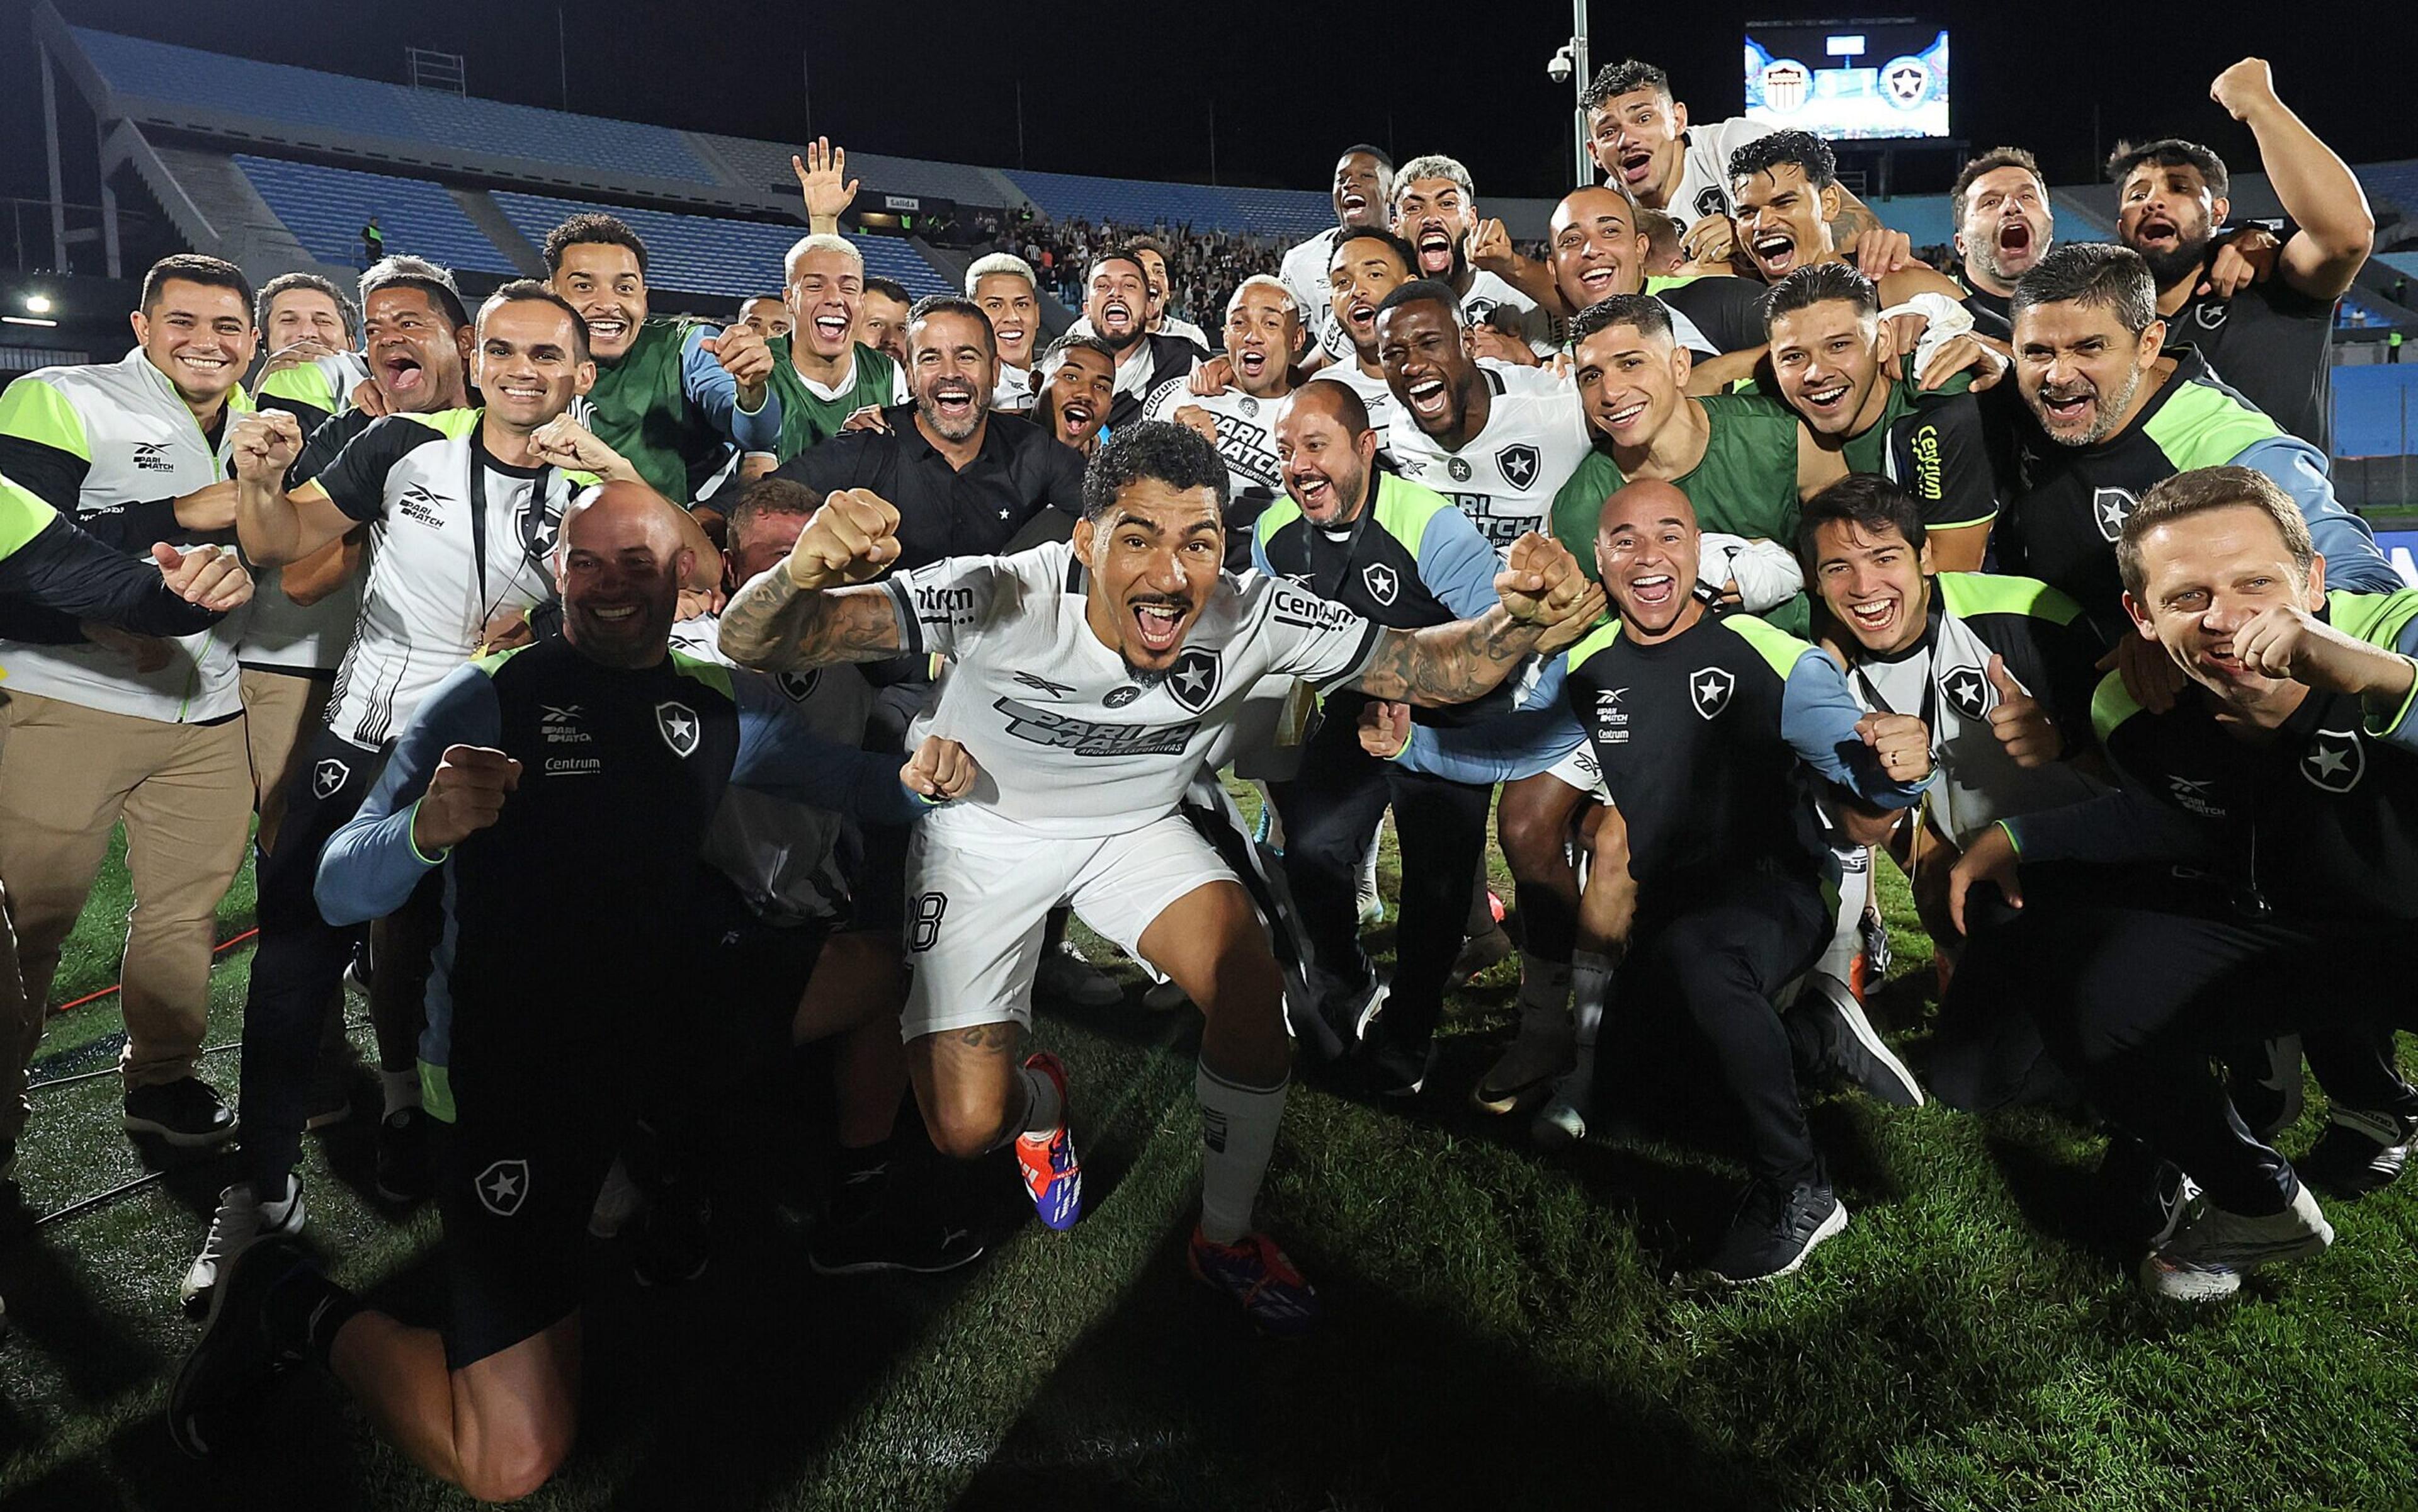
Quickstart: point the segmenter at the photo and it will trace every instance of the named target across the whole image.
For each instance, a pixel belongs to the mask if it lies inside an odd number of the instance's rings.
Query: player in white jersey
[[[1378,349],[1386,383],[1410,422],[1396,428],[1391,451],[1402,473],[1451,498],[1499,552],[1529,531],[1549,528],[1553,497],[1590,450],[1591,442],[1576,389],[1566,381],[1547,386],[1523,370],[1518,388],[1476,358],[1471,333],[1447,285],[1425,279],[1397,287],[1382,302],[1377,318]]]
[[[1484,616],[1414,633],[1385,630],[1278,580],[1222,572],[1225,463],[1208,442],[1186,427],[1142,421],[1114,435],[1086,470],[1085,512],[1072,542],[1002,558],[952,558],[877,585],[856,586],[895,557],[895,510],[861,491],[830,496],[783,568],[753,580],[725,610],[722,645],[739,663],[777,670],[922,651],[953,661],[919,728],[949,728],[984,771],[975,792],[910,849],[909,1064],[936,1146],[966,1158],[1013,1140],[1043,1220],[1063,1229],[1080,1215],[1080,1169],[1065,1129],[1064,1070],[1050,1055],[1015,1058],[1046,913],[1060,902],[1173,980],[1202,1010],[1203,1214],[1187,1252],[1193,1273],[1237,1301],[1263,1329],[1298,1333],[1315,1318],[1315,1294],[1270,1239],[1250,1231],[1250,1209],[1274,1144],[1289,1071],[1280,974],[1246,893],[1176,806],[1228,721],[1263,678],[1276,674],[1423,704],[1466,701],[1497,685],[1552,626],[1600,604],[1566,550],[1540,536],[1520,542],[1497,582],[1502,603]]]
[[[1192,396],[1187,380],[1169,379],[1145,403],[1143,418],[1186,424],[1212,441],[1229,465],[1228,565],[1237,571],[1248,568],[1250,527],[1284,487],[1275,435],[1292,391],[1290,367],[1302,346],[1302,323],[1292,291],[1279,280],[1263,274],[1247,278],[1229,299],[1224,328],[1225,357],[1232,373],[1232,385],[1217,395]]]
[[[989,404],[994,412],[1023,415],[1033,408],[1037,395],[1033,369],[1036,340],[1041,331],[1036,274],[1029,263],[1011,252],[995,252],[979,258],[969,267],[965,280],[966,297],[979,305],[992,327],[997,351],[998,374]]]
[[[1551,319],[1535,298],[1495,274],[1475,266],[1469,259],[1470,245],[1480,225],[1473,184],[1467,169],[1452,158],[1432,154],[1407,161],[1395,178],[1391,203],[1391,228],[1414,248],[1414,269],[1417,277],[1441,281],[1451,287],[1469,324],[1484,323],[1523,339],[1539,356],[1552,353]]]
[[[1363,144],[1347,148],[1337,161],[1331,195],[1338,223],[1290,249],[1280,262],[1278,277],[1292,291],[1310,332],[1310,366],[1348,362],[1353,349],[1351,340],[1330,307],[1329,269],[1339,239],[1354,232],[1385,228],[1390,211],[1393,168],[1391,157],[1373,145]]]

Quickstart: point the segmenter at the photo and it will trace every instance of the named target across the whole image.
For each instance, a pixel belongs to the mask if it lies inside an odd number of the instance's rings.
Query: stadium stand
[[[1949,195],[1891,196],[1871,202],[1871,207],[1889,228],[1906,233],[1914,248],[1951,244],[1955,229],[1953,208]]]
[[[639,209],[511,191],[495,191],[492,198],[516,231],[535,246],[542,245],[549,230],[573,214],[599,212],[619,216],[647,242],[650,285],[692,294],[742,298],[776,290],[786,252],[804,231],[803,227]],[[868,273],[895,278],[916,296],[951,291],[951,285],[904,241],[880,237],[852,238],[865,255]]]
[[[1307,191],[1274,191],[1166,183],[1020,170],[1006,175],[1046,213],[1056,220],[1102,219],[1137,226],[1189,227],[1304,237],[1333,223],[1332,203],[1325,193]]]
[[[360,230],[368,216],[377,216],[389,252],[421,256],[456,269],[511,275],[518,269],[480,230],[446,189],[429,181],[237,154],[233,160],[309,253],[326,265],[355,266],[360,262]]]
[[[1030,202],[1003,172],[963,164],[928,161],[849,150],[848,158],[849,174],[863,181],[867,191],[935,196],[964,205],[1016,208]],[[693,133],[727,169],[739,184],[788,197],[794,195],[796,182],[790,159],[803,147],[751,139],[706,133]]]

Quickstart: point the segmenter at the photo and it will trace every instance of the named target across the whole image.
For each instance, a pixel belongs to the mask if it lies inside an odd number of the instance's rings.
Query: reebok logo
[[[574,705],[561,707],[543,705],[543,712],[541,723],[544,740],[549,743],[591,743],[594,738],[578,726],[584,711],[582,706]]]
[[[132,444],[132,466],[139,470],[162,473],[172,471],[175,465],[167,454],[167,448],[161,443],[138,441]]]
[[[416,483],[406,485],[396,501],[396,509],[406,518],[433,528],[442,529],[444,523],[441,501],[424,486]]]

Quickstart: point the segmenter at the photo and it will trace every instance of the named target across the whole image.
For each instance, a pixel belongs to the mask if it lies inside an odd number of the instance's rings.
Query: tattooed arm
[[[720,649],[741,665],[770,671],[801,669],[843,662],[870,662],[895,655],[904,649],[895,602],[887,588],[864,583],[897,558],[897,511],[866,490],[847,490],[830,494],[805,527],[787,561],[749,581],[728,603],[720,620]]]
[[[1377,698],[1430,706],[1471,701],[1492,690],[1536,649],[1540,639],[1572,620],[1588,624],[1604,610],[1602,588],[1587,581],[1565,546],[1533,532],[1515,542],[1495,583],[1502,602],[1476,618],[1414,631],[1385,629],[1360,671],[1345,684]]]

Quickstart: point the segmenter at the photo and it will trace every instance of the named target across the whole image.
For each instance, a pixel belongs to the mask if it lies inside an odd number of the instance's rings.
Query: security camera
[[[1573,73],[1573,64],[1570,48],[1566,44],[1548,61],[1547,69],[1549,80],[1557,84],[1569,83]]]

